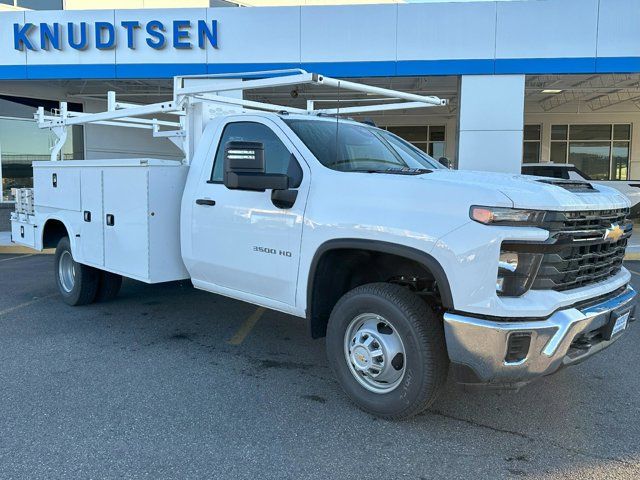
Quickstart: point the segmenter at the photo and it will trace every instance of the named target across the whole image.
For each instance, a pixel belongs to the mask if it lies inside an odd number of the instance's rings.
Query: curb
[[[15,245],[0,245],[0,254],[54,254],[56,250],[52,249],[47,249],[40,251],[35,250],[27,247]]]
[[[628,261],[640,260],[640,252],[636,253],[637,252],[634,252],[630,253],[626,253],[623,260]]]

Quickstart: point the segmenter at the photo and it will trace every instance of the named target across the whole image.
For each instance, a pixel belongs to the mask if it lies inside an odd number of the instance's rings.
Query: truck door
[[[242,293],[239,297],[258,296],[294,307],[303,219],[309,182],[308,166],[293,154],[295,147],[274,122],[264,118],[243,116],[228,120],[217,133],[216,147],[211,148],[205,174],[196,189],[192,207],[192,254],[194,258],[191,274],[193,281],[208,284],[212,292],[227,289]],[[230,141],[260,142],[264,144],[266,173],[286,173],[290,171],[292,162],[297,162],[304,173],[294,205],[290,208],[277,208],[271,199],[272,191],[252,191],[230,190],[223,183],[224,146]]]

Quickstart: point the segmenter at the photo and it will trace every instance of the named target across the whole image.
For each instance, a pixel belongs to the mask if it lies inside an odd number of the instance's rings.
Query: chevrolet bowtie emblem
[[[624,234],[623,230],[617,223],[610,226],[612,227],[607,228],[604,235],[604,240],[607,240],[611,242],[617,242]]]

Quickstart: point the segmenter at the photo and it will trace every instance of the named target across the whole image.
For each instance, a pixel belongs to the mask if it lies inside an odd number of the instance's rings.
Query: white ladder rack
[[[44,112],[44,107],[39,107],[34,117],[39,127],[51,129],[58,139],[51,152],[51,160],[56,161],[67,138],[67,128],[74,125],[93,124],[152,130],[153,137],[168,138],[185,154],[184,163],[189,164],[191,153],[188,114],[190,108],[199,103],[207,103],[223,106],[242,107],[245,112],[260,110],[265,111],[315,115],[350,115],[362,113],[441,106],[447,105],[448,101],[434,96],[425,96],[337,79],[299,69],[225,74],[181,76],[174,78],[173,101],[142,105],[118,102],[114,91],[107,92],[107,111],[95,113],[72,112],[67,109],[67,102],[60,102],[59,110],[50,114]],[[306,109],[225,96],[224,93],[275,87],[304,85],[307,84],[329,87],[377,96],[369,100],[374,104],[320,109],[315,108],[316,101],[308,99]],[[156,118],[145,118],[156,115],[173,115],[178,117],[176,121],[160,120]],[[213,80],[208,84],[204,82],[197,85],[186,85],[185,80],[192,79]],[[348,103],[357,101],[338,98],[333,101]]]

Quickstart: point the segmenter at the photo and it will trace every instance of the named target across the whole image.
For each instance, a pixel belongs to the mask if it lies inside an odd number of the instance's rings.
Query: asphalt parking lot
[[[405,422],[382,421],[358,410],[345,398],[327,366],[323,342],[308,339],[303,320],[193,289],[188,282],[152,286],[126,281],[120,296],[113,302],[76,308],[68,307],[56,296],[52,273],[53,256],[0,255],[0,479],[70,478],[337,478],[416,479],[445,478],[501,478],[640,479],[640,330],[636,324],[610,349],[582,364],[535,383],[517,392],[464,390],[451,384],[430,411]],[[629,262],[628,267],[640,273],[640,262]],[[634,284],[640,288],[640,275],[634,275]]]

